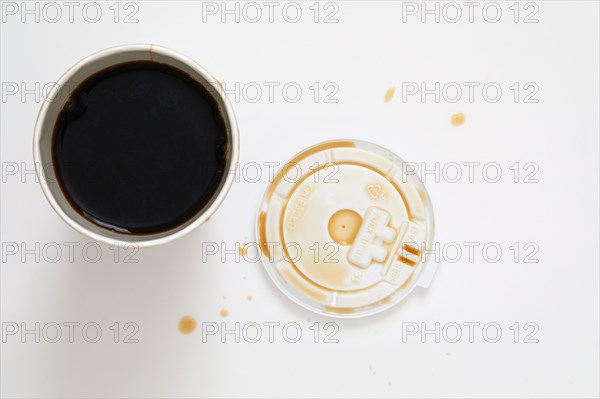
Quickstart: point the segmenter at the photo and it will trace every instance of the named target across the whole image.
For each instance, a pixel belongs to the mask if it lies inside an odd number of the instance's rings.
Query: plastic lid
[[[433,240],[433,214],[430,200],[422,183],[400,158],[382,147],[362,141],[347,140],[327,142],[309,148],[294,157],[279,171],[266,191],[259,213],[257,237],[261,247],[263,263],[274,282],[287,296],[302,306],[317,313],[341,317],[358,317],[376,313],[397,304],[417,285],[427,286],[435,266],[428,267],[423,253],[430,248]]]

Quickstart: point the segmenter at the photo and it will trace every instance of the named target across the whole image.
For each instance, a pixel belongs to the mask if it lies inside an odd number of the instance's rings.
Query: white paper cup
[[[64,221],[76,230],[100,242],[123,245],[132,244],[141,247],[163,244],[185,235],[208,220],[222,203],[229,190],[235,175],[228,172],[234,169],[239,157],[239,133],[234,114],[230,104],[219,81],[193,60],[172,50],[151,44],[136,44],[113,47],[91,55],[72,66],[58,81],[42,106],[36,123],[33,146],[34,159],[39,180],[44,193],[53,208]],[[91,76],[105,69],[120,64],[135,61],[149,61],[172,66],[186,73],[203,85],[212,96],[224,120],[228,142],[225,172],[220,184],[207,204],[185,223],[165,231],[145,235],[125,234],[101,227],[87,219],[74,209],[61,189],[54,173],[52,151],[54,130],[57,118],[65,103],[81,83]]]

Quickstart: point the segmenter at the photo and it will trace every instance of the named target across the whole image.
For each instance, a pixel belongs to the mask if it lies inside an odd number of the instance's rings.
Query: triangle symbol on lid
[[[368,187],[367,185],[367,190],[370,196],[374,199],[378,198],[381,193],[382,189],[383,188],[379,185],[369,185]]]

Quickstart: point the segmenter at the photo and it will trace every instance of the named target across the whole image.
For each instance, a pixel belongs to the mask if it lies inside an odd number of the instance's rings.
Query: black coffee
[[[224,121],[211,94],[199,83],[183,72],[173,67],[153,62],[133,62],[118,65],[95,74],[79,85],[60,113],[54,130],[53,161],[58,182],[73,207],[89,220],[105,228],[128,234],[149,234],[167,230],[182,224],[198,213],[211,199],[223,180],[226,164],[228,140]]]

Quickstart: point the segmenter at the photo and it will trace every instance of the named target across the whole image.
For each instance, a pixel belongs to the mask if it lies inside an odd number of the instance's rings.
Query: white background
[[[200,2],[137,2],[136,23],[123,23],[124,16],[136,8],[121,6],[118,23],[110,3],[99,3],[103,14],[97,23],[86,22],[79,2],[71,24],[62,2],[62,20],[51,24],[55,12],[40,5],[40,22],[32,15],[22,15],[21,2],[17,14],[3,13],[1,33],[1,151],[3,171],[1,202],[2,265],[1,270],[1,317],[3,326],[79,322],[73,344],[68,341],[66,326],[58,343],[19,334],[5,337],[1,347],[1,394],[8,397],[205,396],[498,396],[599,396],[599,197],[599,7],[597,1],[536,2],[538,23],[524,24],[522,18],[534,9],[521,7],[520,21],[515,24],[510,2],[499,2],[503,15],[498,23],[485,22],[479,5],[470,24],[465,6],[459,23],[409,16],[403,23],[402,2],[337,2],[337,23],[323,23],[322,18],[334,9],[321,6],[317,24],[310,2],[299,3],[303,13],[297,24],[284,20],[281,2],[269,24],[266,5],[259,23],[204,14]],[[485,182],[479,168],[470,184],[466,167],[458,184],[427,176],[440,242],[497,242],[504,251],[497,264],[484,260],[479,246],[472,263],[465,251],[456,263],[443,262],[429,290],[418,290],[397,307],[376,316],[355,320],[335,320],[311,314],[284,297],[269,279],[260,262],[236,262],[232,254],[223,263],[217,255],[202,262],[202,242],[223,242],[229,249],[254,239],[255,213],[268,179],[235,183],[220,210],[206,225],[176,242],[136,253],[137,264],[114,261],[111,249],[103,244],[101,258],[96,264],[83,257],[81,247],[91,241],[72,230],[50,208],[32,174],[32,134],[41,99],[21,91],[54,82],[68,67],[87,55],[112,45],[141,42],[164,45],[192,57],[232,89],[236,82],[279,82],[271,103],[265,85],[261,100],[251,103],[254,94],[232,100],[241,132],[241,163],[282,162],[309,145],[335,138],[366,139],[387,147],[405,159],[434,168],[436,162],[498,162],[504,174],[497,184]],[[256,344],[212,337],[203,342],[200,327],[190,336],[178,333],[178,320],[187,313],[201,322],[225,322],[228,328],[251,322],[300,323],[303,335],[299,343],[287,343],[278,328],[271,344],[265,336]],[[479,89],[470,103],[466,91],[457,103],[414,96],[402,102],[402,82],[458,82],[499,83],[504,93],[496,104],[484,100]],[[433,329],[435,323],[496,322],[503,328],[499,343],[487,343],[479,326],[470,344],[465,326],[459,343],[418,334],[402,340],[402,323],[417,323]],[[137,323],[139,343],[114,343],[111,324]],[[511,84],[537,83],[539,103],[514,102]],[[12,242],[30,248],[58,245],[64,249],[59,261],[52,263],[55,252],[24,255],[6,252]],[[316,82],[337,84],[336,103],[315,102],[310,87]],[[82,338],[81,325],[95,321],[104,331],[99,343],[88,343]],[[296,104],[283,98],[281,86],[296,81],[304,91]],[[337,343],[323,343],[323,323],[338,323]],[[536,162],[538,183],[524,183],[524,163]],[[523,263],[526,242],[538,244],[537,263]],[[537,323],[536,343],[524,343],[523,324]],[[449,117],[458,111],[466,114],[464,126],[452,127]],[[311,324],[320,322],[320,343],[313,343]],[[522,258],[516,263],[509,247],[518,241]],[[518,184],[510,167],[517,161],[522,166]],[[520,322],[521,334],[516,344],[510,326]],[[70,262],[65,243],[79,243]],[[384,93],[393,86],[397,94],[384,104]],[[231,313],[225,319],[218,315],[223,307]],[[8,95],[16,83],[20,93]],[[7,173],[16,163],[18,175]]]

